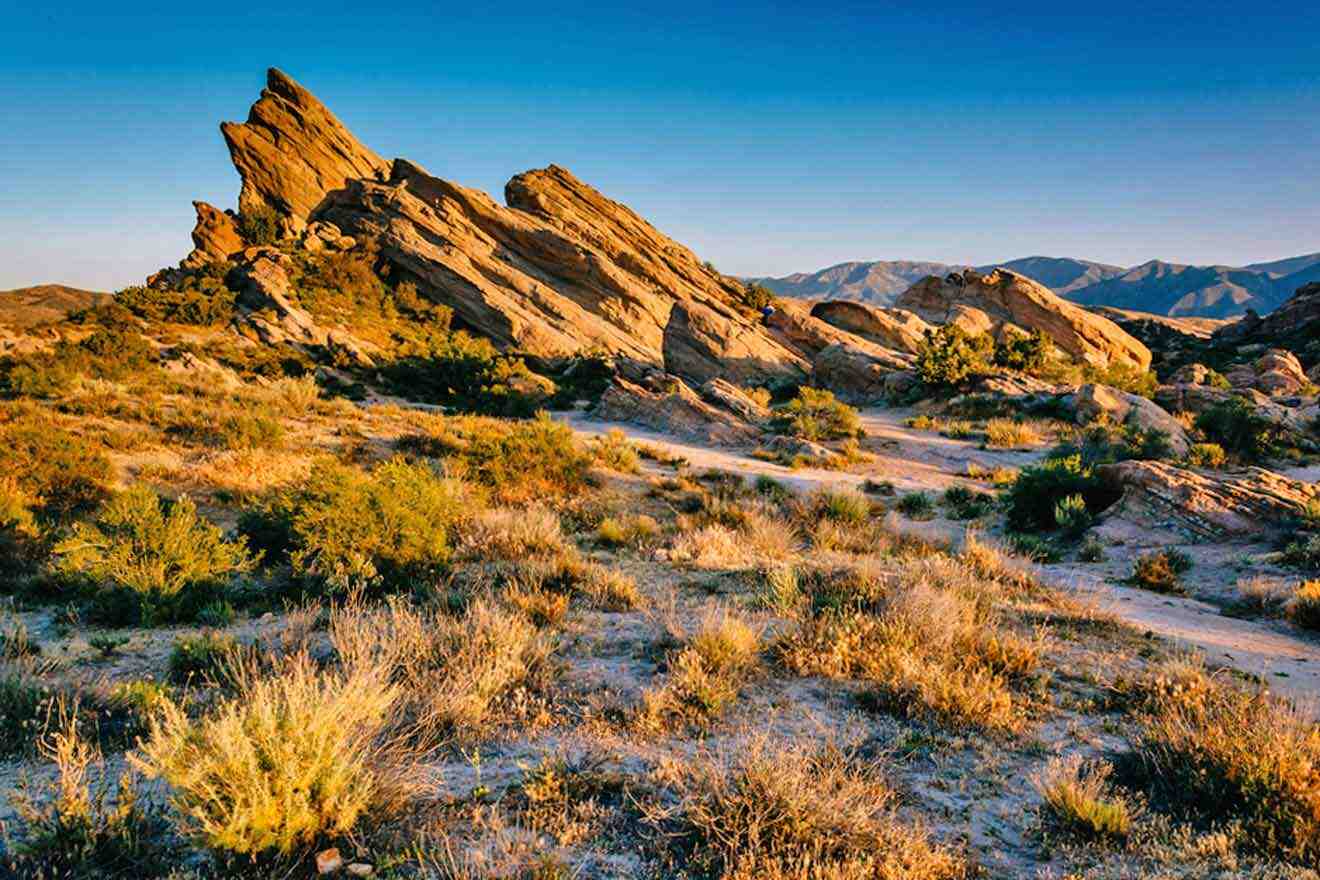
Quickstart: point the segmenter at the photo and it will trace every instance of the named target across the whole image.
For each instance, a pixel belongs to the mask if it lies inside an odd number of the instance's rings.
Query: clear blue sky
[[[1183,262],[1243,263],[1320,250],[1320,4],[1310,0],[1092,2],[1081,12],[1068,2],[836,4],[668,1],[662,4],[468,3],[457,5],[323,1],[300,8],[280,3],[182,9],[178,3],[10,4],[0,45],[0,289],[50,280],[101,289],[120,288],[187,253],[194,197],[233,208],[239,186],[216,125],[244,117],[273,64],[318,94],[364,141],[385,156],[405,155],[440,175],[499,195],[511,174],[555,161],[734,274],[780,274],[855,259],[923,259],[979,263],[1033,254],[1069,255],[1129,265],[1155,257]]]

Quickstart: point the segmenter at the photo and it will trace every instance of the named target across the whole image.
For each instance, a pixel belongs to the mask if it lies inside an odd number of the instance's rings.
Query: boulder
[[[1272,396],[1294,396],[1304,390],[1310,383],[1300,362],[1293,353],[1284,349],[1271,349],[1255,362],[1255,388]]]
[[[1170,377],[1171,384],[1180,385],[1211,385],[1212,370],[1201,363],[1188,363],[1177,369]]]
[[[836,300],[816,303],[811,309],[811,316],[822,320],[831,325],[888,348],[915,354],[919,351],[930,325],[914,313],[900,309],[879,307],[851,301]]]
[[[1144,370],[1151,364],[1151,353],[1145,346],[1108,319],[1067,302],[1036,282],[1005,269],[995,269],[985,276],[971,269],[941,278],[932,276],[920,281],[899,297],[895,306],[912,311],[930,323],[943,324],[954,320],[965,321],[971,308],[983,313],[997,331],[1005,323],[1027,330],[1041,330],[1060,349],[1080,361],[1101,367],[1116,363]]]
[[[1316,484],[1295,480],[1256,466],[1234,475],[1198,472],[1155,461],[1126,461],[1099,467],[1098,474],[1112,488],[1121,493],[1120,500],[1105,513],[1105,519],[1116,518],[1155,528],[1174,528],[1212,542],[1229,539],[1262,541],[1288,532],[1309,503],[1320,497]]]
[[[389,176],[389,163],[359,142],[349,131],[314,95],[273,67],[267,73],[267,85],[244,123],[223,122],[220,128],[242,182],[238,205],[241,212],[273,208],[282,218],[286,233],[297,233],[328,193],[343,188],[348,181],[361,179],[384,180]]]
[[[1152,401],[1140,396],[1099,384],[1088,384],[1080,387],[1072,397],[1077,420],[1081,424],[1088,424],[1100,418],[1106,418],[1115,424],[1126,425],[1143,430],[1162,432],[1168,437],[1173,453],[1180,458],[1186,456],[1190,448],[1190,442],[1182,425],[1176,418]]]
[[[219,210],[203,201],[193,201],[197,219],[191,235],[195,249],[180,262],[180,269],[196,269],[210,263],[226,261],[233,255],[242,251],[245,245],[233,215]]]
[[[810,363],[823,350],[831,345],[842,344],[863,352],[892,369],[908,369],[916,361],[912,355],[894,350],[832,325],[811,315],[811,308],[807,303],[782,299],[776,311],[765,319],[766,326],[782,343]]]
[[[893,371],[890,365],[867,352],[845,343],[836,343],[821,350],[814,360],[811,379],[814,386],[830,390],[842,401],[856,405],[872,405],[886,402],[890,398],[886,379]]]
[[[681,379],[671,376],[652,382],[653,388],[630,381],[622,376],[616,376],[599,401],[594,413],[597,418],[646,426],[669,435],[716,445],[744,445],[754,442],[760,435],[760,429],[730,412],[707,403]]]
[[[703,384],[700,389],[700,394],[703,399],[720,408],[733,413],[743,420],[753,424],[762,423],[770,417],[770,409],[752,397],[742,389],[723,379],[715,378]]]

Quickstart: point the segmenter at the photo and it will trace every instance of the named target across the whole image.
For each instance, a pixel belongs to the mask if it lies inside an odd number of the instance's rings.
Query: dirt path
[[[1194,599],[1162,595],[1113,583],[1112,573],[1092,566],[1067,563],[1042,566],[1041,573],[1055,585],[1090,598],[1129,624],[1203,652],[1208,662],[1233,668],[1259,677],[1273,690],[1297,699],[1309,713],[1320,716],[1320,644],[1293,634],[1267,621],[1250,621],[1222,615],[1216,606]],[[999,466],[1021,467],[1042,457],[1043,451],[982,450],[974,443],[905,428],[906,410],[863,410],[862,422],[868,436],[865,446],[877,456],[864,475],[809,468],[792,469],[750,457],[745,451],[703,446],[633,425],[600,421],[579,413],[559,417],[580,434],[595,437],[617,427],[632,439],[656,445],[687,459],[695,470],[717,468],[750,476],[768,475],[799,492],[834,486],[858,486],[867,479],[890,480],[899,492],[925,491],[936,492],[962,482],[969,461],[989,470]],[[895,525],[928,536],[936,534],[957,538],[963,530],[957,523],[914,523],[894,517]]]

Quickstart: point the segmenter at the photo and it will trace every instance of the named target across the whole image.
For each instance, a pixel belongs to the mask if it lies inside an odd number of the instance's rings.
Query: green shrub
[[[7,757],[29,752],[35,745],[43,723],[43,717],[50,708],[53,692],[18,664],[5,664],[0,670],[0,757]]]
[[[855,491],[850,490],[822,489],[815,494],[812,500],[812,505],[818,516],[837,522],[856,524],[866,523],[870,516],[870,502],[862,495]]]
[[[923,492],[906,493],[897,501],[896,506],[899,511],[910,518],[918,520],[929,519],[934,516],[934,503],[929,495]]]
[[[1027,334],[1010,331],[1006,338],[995,346],[993,357],[993,365],[1027,373],[1036,373],[1046,365],[1052,346],[1050,338],[1041,330],[1034,330]]]
[[[1105,763],[1087,766],[1077,756],[1070,759],[1053,758],[1034,781],[1044,803],[1044,810],[1053,823],[1063,831],[1087,839],[1125,838],[1131,829],[1132,817],[1125,801],[1113,791],[1108,781],[1113,768]]]
[[[1286,608],[1288,618],[1297,625],[1310,630],[1320,630],[1320,580],[1308,580],[1298,585]]]
[[[765,308],[774,306],[776,302],[776,297],[773,291],[760,282],[752,282],[743,286],[739,297],[742,303],[751,309],[760,312]]]
[[[1219,444],[1223,449],[1237,454],[1250,461],[1259,461],[1279,454],[1284,446],[1285,434],[1283,430],[1255,411],[1248,401],[1234,397],[1213,406],[1200,414],[1195,423],[1211,442]]]
[[[1138,557],[1130,580],[1134,585],[1162,593],[1183,593],[1180,576],[1190,569],[1192,562],[1186,554],[1174,549],[1149,553]]]
[[[63,520],[90,510],[108,496],[107,484],[112,476],[112,467],[105,455],[87,442],[38,418],[25,418],[6,424],[0,421],[0,479],[9,479],[28,497],[30,510],[38,516],[56,520]]]
[[[176,639],[169,658],[170,679],[180,684],[186,684],[207,681],[223,684],[232,680],[241,649],[236,639],[229,634],[208,631],[195,635],[185,635]]]
[[[1008,535],[1009,544],[1014,554],[1038,563],[1045,564],[1058,562],[1062,558],[1058,547],[1048,539],[1035,534],[1012,533]]]
[[[855,409],[836,399],[829,391],[804,386],[799,389],[795,398],[777,410],[771,427],[779,433],[814,441],[857,437],[861,431],[859,415]]]
[[[163,288],[136,286],[119,291],[116,295],[115,302],[136,316],[154,323],[162,322],[203,326],[224,326],[233,318],[236,294],[224,284],[225,264],[213,263],[201,269],[187,273],[171,287]]]
[[[605,434],[594,438],[590,445],[589,450],[593,458],[605,466],[620,473],[637,474],[640,470],[640,457],[634,445],[627,438],[622,430],[615,428]]]
[[[1192,467],[1215,469],[1223,467],[1227,459],[1226,453],[1222,446],[1216,443],[1196,443],[1191,446],[1187,458],[1187,464]]]
[[[1083,368],[1083,377],[1084,381],[1100,384],[1138,395],[1148,399],[1152,398],[1159,384],[1156,374],[1148,370],[1142,370],[1129,364],[1115,361],[1103,368],[1087,367]]]
[[[983,334],[973,336],[955,324],[947,324],[927,331],[918,351],[916,365],[918,374],[925,385],[935,388],[956,388],[970,378],[987,372],[994,353],[994,341],[990,336]]]
[[[228,406],[191,406],[181,410],[166,430],[186,442],[231,450],[276,449],[282,445],[285,431],[283,424],[277,416],[261,407],[236,408]]]
[[[1104,561],[1106,556],[1103,543],[1096,538],[1092,537],[1085,542],[1078,551],[1077,557],[1080,562],[1095,563]]]
[[[1066,534],[1070,536],[1077,536],[1090,527],[1092,517],[1087,509],[1084,497],[1079,494],[1067,496],[1055,504],[1055,521],[1058,527]]]
[[[556,389],[553,382],[532,372],[523,360],[515,356],[500,353],[488,340],[461,332],[438,331],[403,345],[394,359],[381,366],[380,375],[392,391],[409,399],[439,404],[468,412],[510,417],[527,417],[548,404]]]
[[[1080,454],[1047,459],[1039,465],[1024,468],[1006,492],[1007,519],[1010,528],[1015,531],[1050,531],[1060,526],[1054,514],[1059,503],[1072,496],[1079,495],[1084,499],[1086,509],[1091,515],[1100,512],[1117,500],[1118,493],[1104,485],[1090,467],[1083,465]]]
[[[249,209],[240,213],[237,224],[239,232],[246,243],[251,246],[261,246],[275,244],[280,239],[280,217],[274,209],[266,206],[262,206]]]
[[[991,495],[961,486],[951,486],[944,492],[943,499],[950,519],[959,520],[965,520],[976,519],[986,515],[992,511],[995,498]]]
[[[146,623],[190,619],[200,607],[213,599],[233,576],[249,570],[254,565],[243,541],[227,542],[220,529],[198,516],[195,505],[186,496],[175,501],[157,497],[151,489],[137,484],[109,501],[91,524],[78,523],[70,536],[55,546],[56,569],[91,595],[93,616],[111,623]]]
[[[343,464],[319,465],[298,490],[273,502],[265,513],[245,518],[239,528],[244,534],[263,533],[257,542],[287,555],[295,573],[309,583],[335,590],[346,590],[356,585],[402,588],[434,573],[450,556],[450,530],[462,518],[476,512],[471,492],[460,481],[439,476],[429,465],[396,458],[377,466],[369,475]]]

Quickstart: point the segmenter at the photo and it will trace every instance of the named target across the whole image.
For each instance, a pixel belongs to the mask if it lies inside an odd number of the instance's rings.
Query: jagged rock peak
[[[270,68],[267,75],[267,84],[244,123],[222,122],[221,129],[242,182],[239,203],[240,212],[270,207],[284,217],[286,234],[300,231],[311,213],[329,193],[342,188],[349,179],[388,179],[391,165],[359,141],[316,97],[278,69]]]

